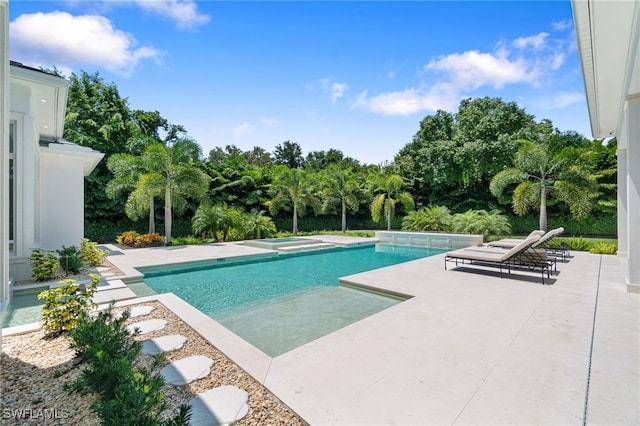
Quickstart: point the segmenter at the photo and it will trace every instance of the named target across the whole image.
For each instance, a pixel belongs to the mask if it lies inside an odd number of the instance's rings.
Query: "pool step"
[[[308,244],[292,246],[284,247],[278,247],[278,251],[284,253],[289,253],[305,251],[317,250],[328,249],[336,247],[334,243],[315,243],[313,244]]]
[[[97,288],[96,292],[92,298],[92,301],[98,305],[108,303],[115,301],[119,301],[137,298],[135,293],[131,289],[126,286],[122,280],[110,280],[105,283],[101,282]]]

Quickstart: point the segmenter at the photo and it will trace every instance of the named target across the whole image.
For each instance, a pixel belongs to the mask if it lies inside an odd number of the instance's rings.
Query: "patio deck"
[[[558,263],[558,274],[551,277],[551,285],[541,285],[538,274],[515,271],[511,277],[499,278],[496,271],[473,267],[444,269],[444,254],[347,277],[346,282],[409,295],[413,298],[277,357],[269,357],[172,294],[143,298],[160,300],[312,425],[437,424],[616,424],[640,424],[640,295],[627,293],[619,258],[576,252],[568,263]],[[205,246],[127,250],[108,259],[123,270],[132,271],[133,267],[243,255],[260,255],[264,250],[231,243]],[[138,303],[141,299],[121,303]]]

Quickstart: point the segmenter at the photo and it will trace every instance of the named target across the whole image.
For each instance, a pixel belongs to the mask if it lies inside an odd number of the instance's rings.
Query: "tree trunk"
[[[341,213],[342,223],[342,232],[343,234],[346,233],[346,204],[344,199],[342,199]]]
[[[172,214],[171,189],[170,184],[170,180],[168,177],[167,181],[168,180],[165,192],[165,245],[171,245],[171,236]]]
[[[387,194],[387,198],[385,202],[386,211],[387,217],[387,231],[390,231],[391,229],[391,207],[390,198],[389,194]]]
[[[154,205],[154,201],[153,196],[150,201],[149,218],[149,233],[151,234],[156,232],[155,227],[155,216]]]
[[[293,215],[293,229],[292,231],[294,235],[296,235],[298,231],[298,226],[297,207],[295,203],[294,202]]]
[[[547,195],[546,186],[544,182],[542,182],[541,188],[540,211],[539,225],[540,229],[546,232],[547,228]]]

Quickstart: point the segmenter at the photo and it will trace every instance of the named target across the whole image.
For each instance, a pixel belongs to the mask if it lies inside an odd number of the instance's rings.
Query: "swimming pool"
[[[288,254],[253,260],[244,260],[223,265],[218,262],[207,265],[176,265],[168,267],[139,268],[145,274],[144,283],[157,293],[172,292],[252,344],[270,356],[276,356],[401,302],[399,298],[347,287],[340,285],[339,278],[441,253],[445,250],[420,247],[394,246],[387,243],[374,246],[332,249],[319,252]]]

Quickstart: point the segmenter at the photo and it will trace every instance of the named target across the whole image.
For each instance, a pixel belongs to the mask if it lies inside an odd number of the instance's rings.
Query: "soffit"
[[[54,140],[62,138],[64,127],[64,119],[66,111],[66,106],[68,90],[68,82],[63,78],[24,66],[12,62],[10,68],[10,79],[12,84],[18,84],[28,88],[31,95],[30,101],[31,113],[34,119],[35,127],[40,139]]]
[[[636,57],[638,53],[640,2],[627,0],[615,1],[589,0],[572,0],[574,21],[581,61],[593,137],[600,138],[618,135],[618,126],[625,100],[639,81]]]

